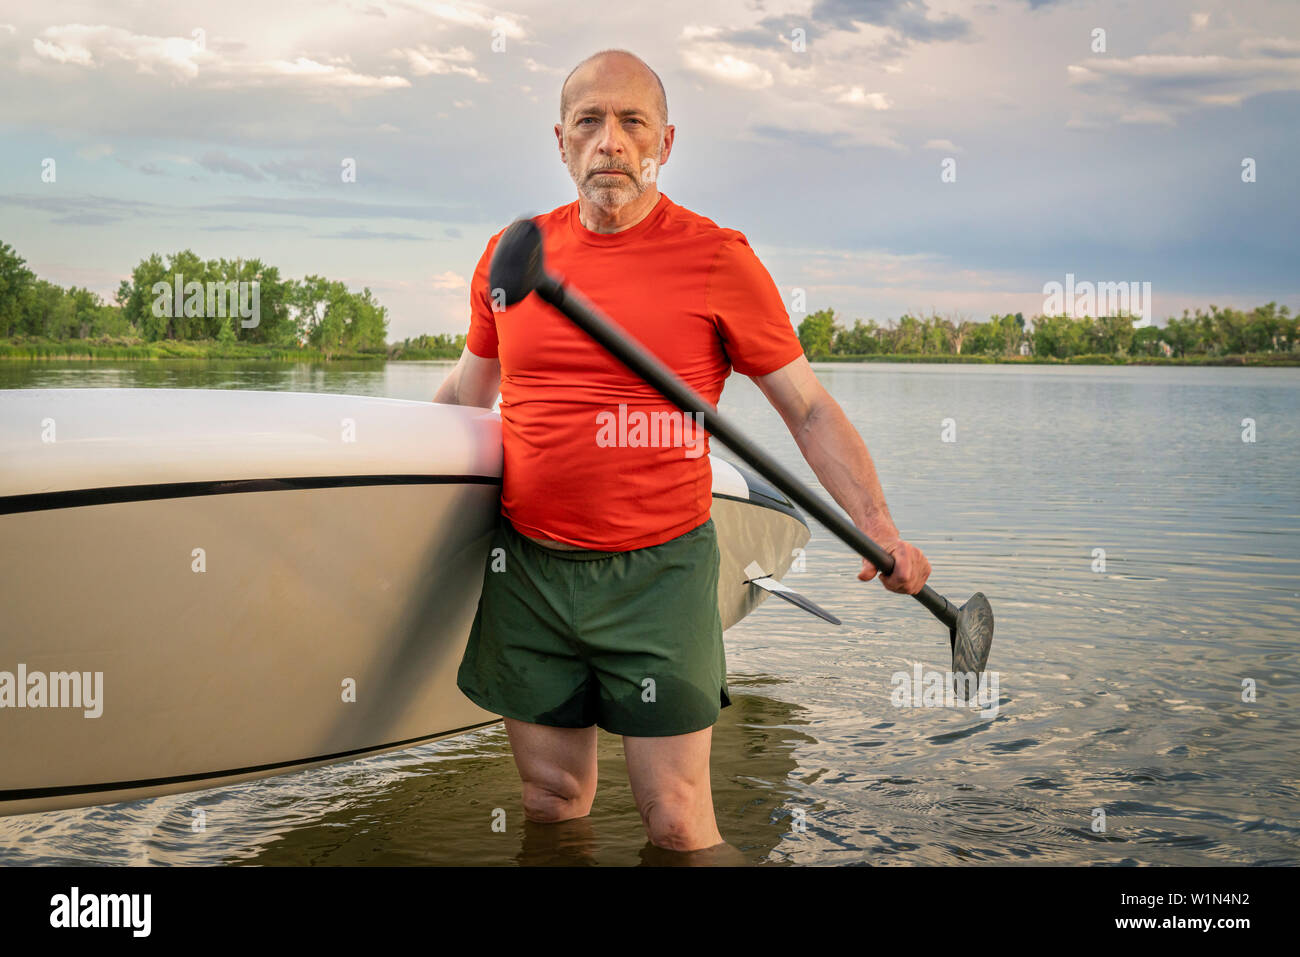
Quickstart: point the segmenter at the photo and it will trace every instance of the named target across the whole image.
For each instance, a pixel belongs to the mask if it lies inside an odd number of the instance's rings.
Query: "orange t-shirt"
[[[492,311],[488,282],[490,260],[503,230],[492,237],[477,266],[470,289],[472,316],[466,345],[476,356],[500,359],[504,462],[501,512],[524,534],[597,550],[621,551],[661,544],[694,528],[710,518],[712,480],[706,436],[690,419],[559,312],[534,295],[500,312]],[[612,234],[595,233],[580,224],[577,200],[534,218],[542,233],[547,271],[565,280],[715,406],[731,368],[751,377],[775,371],[803,354],[776,286],[740,232],[723,228],[661,195],[651,214],[631,228]]]

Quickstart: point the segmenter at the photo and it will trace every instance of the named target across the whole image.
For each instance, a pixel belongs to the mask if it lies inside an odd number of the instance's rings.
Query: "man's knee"
[[[585,788],[574,778],[542,784],[537,782],[523,781],[522,794],[525,817],[529,820],[540,823],[553,823],[586,816],[590,811],[594,796],[594,788]]]
[[[699,796],[688,790],[677,793],[657,796],[645,802],[639,809],[649,839],[655,845],[665,849],[683,851],[696,850],[712,845],[713,827],[711,814],[702,813]]]

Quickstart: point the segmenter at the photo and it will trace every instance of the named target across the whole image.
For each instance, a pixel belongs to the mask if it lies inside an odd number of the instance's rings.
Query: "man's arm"
[[[495,402],[500,388],[501,366],[498,358],[483,358],[473,353],[466,347],[453,371],[440,385],[433,399],[433,403],[454,404],[486,408],[491,408]]]
[[[804,456],[825,489],[843,507],[857,527],[895,558],[895,571],[889,576],[882,576],[881,581],[891,591],[910,594],[918,593],[930,574],[930,564],[918,548],[903,541],[889,513],[872,459],[862,438],[838,404],[817,379],[807,359],[801,356],[773,373],[751,377],[783,419]],[[877,568],[864,558],[860,580],[869,581],[877,574]]]

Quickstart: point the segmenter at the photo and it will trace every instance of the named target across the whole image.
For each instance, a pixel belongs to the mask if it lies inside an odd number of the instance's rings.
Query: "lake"
[[[957,603],[983,590],[998,620],[989,668],[998,675],[997,694],[986,708],[899,706],[903,676],[949,668],[947,634],[916,602],[855,579],[861,560],[816,525],[803,568],[785,581],[843,619],[837,628],[772,599],[725,635],[732,699],[715,729],[712,774],[719,829],[746,859],[761,864],[1296,864],[1300,852],[1300,369],[823,364],[817,373],[868,442],[898,528],[932,561],[931,585]],[[632,800],[618,738],[601,732],[601,782],[591,817],[577,823],[491,830],[490,808],[521,821],[518,781],[501,725],[422,747],[231,787],[111,806],[0,818],[0,864],[630,864],[654,862]],[[303,365],[203,362],[109,363],[0,361],[0,388],[181,387],[329,392],[430,400],[451,362]],[[732,376],[721,409],[809,484],[817,484],[781,421],[748,378]],[[205,810],[206,831],[190,830],[195,808]]]

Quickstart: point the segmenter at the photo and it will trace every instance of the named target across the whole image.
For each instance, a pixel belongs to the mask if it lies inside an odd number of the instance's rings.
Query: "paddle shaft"
[[[548,274],[536,286],[535,292],[577,325],[628,367],[652,385],[681,410],[694,415],[698,426],[702,426],[856,552],[886,575],[893,571],[894,559],[847,519],[843,513],[829,506],[805,487],[791,472],[753,443],[693,390],[665,364],[606,318],[580,294]],[[912,596],[950,629],[955,629],[958,609],[926,584],[921,591]]]

